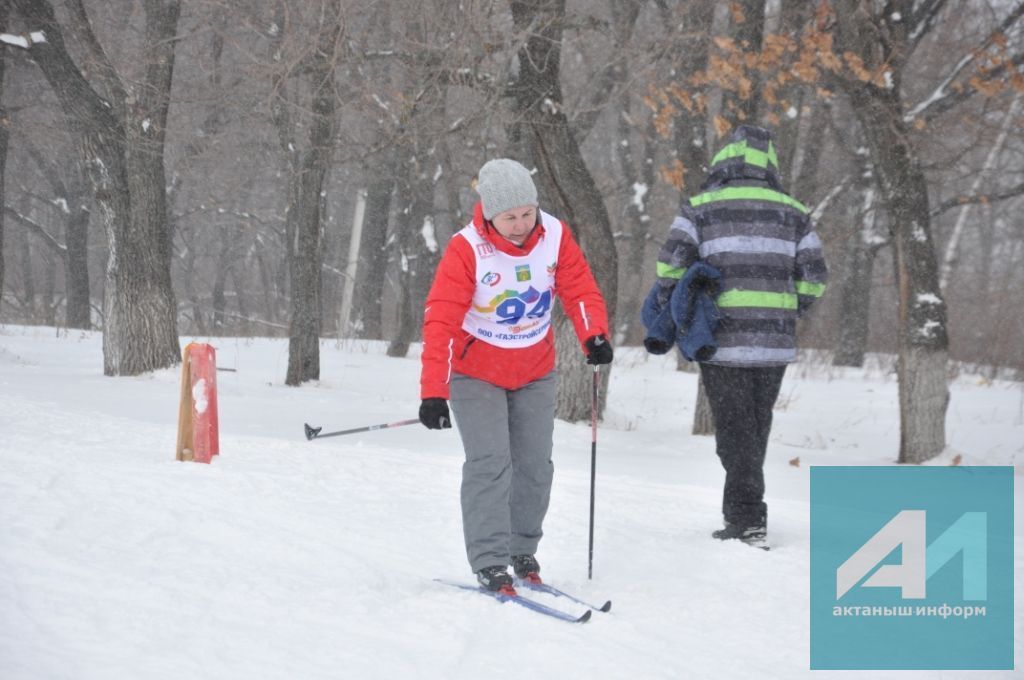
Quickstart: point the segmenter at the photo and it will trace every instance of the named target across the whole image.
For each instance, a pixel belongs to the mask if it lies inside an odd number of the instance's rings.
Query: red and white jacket
[[[561,300],[582,345],[590,336],[609,334],[605,303],[582,252],[563,222],[538,209],[538,223],[521,248],[500,236],[482,214],[481,206],[477,204],[472,222],[452,237],[440,262],[425,304],[420,398],[448,398],[451,375],[457,373],[476,378],[506,389],[517,389],[549,373],[554,368],[555,354],[550,304],[556,294]]]

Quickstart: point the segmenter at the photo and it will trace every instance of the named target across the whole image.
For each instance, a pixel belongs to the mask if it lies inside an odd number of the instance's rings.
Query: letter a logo
[[[882,587],[901,587],[903,599],[920,599],[925,597],[926,571],[926,536],[925,511],[915,510],[906,510],[900,512],[839,567],[836,574],[836,600],[840,599],[866,574],[898,546],[902,545],[903,565],[883,565],[865,582],[863,586]]]
[[[982,512],[966,512],[930,545],[926,545],[926,512],[922,510],[903,510],[895,516],[836,570],[836,600],[840,599],[897,547],[902,547],[902,564],[887,564],[878,568],[862,585],[866,587],[901,587],[903,599],[925,599],[927,580],[959,553],[963,557],[963,597],[967,600],[985,600],[987,596],[987,561],[986,550],[987,514]]]

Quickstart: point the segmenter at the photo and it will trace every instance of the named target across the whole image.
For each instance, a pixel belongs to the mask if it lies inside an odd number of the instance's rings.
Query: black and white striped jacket
[[[658,283],[665,301],[688,268],[700,259],[722,272],[721,292],[716,299],[722,317],[715,336],[719,348],[709,363],[738,366],[771,366],[792,362],[796,355],[795,330],[797,318],[824,293],[827,271],[819,238],[814,231],[807,208],[784,192],[779,181],[776,156],[770,133],[761,127],[741,126],[733,132],[728,145],[714,157],[711,172],[700,193],[687,201],[670,227],[667,240],[659,253],[657,267]]]

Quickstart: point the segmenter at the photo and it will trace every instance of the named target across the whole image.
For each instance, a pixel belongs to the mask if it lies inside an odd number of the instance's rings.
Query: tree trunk
[[[857,178],[853,185],[853,197],[863,197],[862,201],[851,207],[849,223],[861,226],[850,238],[849,245],[843,250],[845,271],[840,286],[840,307],[843,316],[833,361],[834,366],[863,367],[869,333],[869,319],[872,275],[875,256],[884,241],[878,237],[876,230],[877,217],[876,202],[876,192],[873,169],[863,153],[858,153],[860,162],[856,168]]]
[[[225,331],[226,293],[226,281],[232,270],[233,263],[232,252],[232,244],[235,240],[234,235],[229,233],[227,228],[221,227],[218,236],[220,244],[215,273],[211,299],[212,313],[212,334],[217,335],[223,335]]]
[[[68,199],[75,201],[72,212],[67,221],[65,240],[66,247],[65,270],[65,282],[67,295],[65,323],[68,328],[83,329],[91,329],[91,306],[88,264],[88,233],[91,215],[89,211],[82,203],[84,196],[76,195]]]
[[[542,206],[574,229],[606,302],[610,323],[614,328],[617,293],[617,254],[610,222],[602,196],[585,164],[562,108],[563,99],[560,86],[560,53],[565,12],[565,0],[514,0],[511,4],[515,28],[528,36],[519,53],[520,70],[518,82],[513,86],[516,112],[520,121],[513,132],[513,141],[522,145],[526,165],[537,169],[536,180]],[[556,412],[558,417],[572,422],[590,419],[592,370],[583,360],[579,342],[567,324],[556,324],[556,348],[568,348],[559,353],[558,360],[562,392]],[[610,369],[602,371],[602,395],[606,392]]]
[[[312,85],[312,120],[309,127],[308,148],[300,155],[298,176],[292,176],[295,188],[288,213],[289,231],[296,236],[290,267],[291,301],[290,314],[289,359],[285,384],[295,386],[309,380],[318,380],[320,375],[319,342],[322,318],[321,293],[322,238],[323,232],[322,195],[324,180],[332,154],[336,108],[335,73],[337,56],[336,52],[342,24],[336,14],[328,13],[320,27],[319,45],[310,68],[310,81]]]
[[[301,165],[309,169],[293,179],[298,189],[293,193],[294,203],[289,207],[288,216],[296,235],[294,250],[289,269],[290,287],[289,359],[285,383],[295,387],[306,381],[319,379],[319,343],[321,323],[321,258],[320,247],[322,235],[319,206],[319,199],[325,167],[318,170],[311,167],[312,163],[306,159]],[[312,155],[311,149],[304,154]]]
[[[276,277],[266,255],[257,250],[255,255],[257,260],[257,265],[261,286],[263,293],[263,302],[262,307],[268,323],[274,324],[278,318],[276,311],[278,307],[278,296],[276,284]]]
[[[709,163],[707,132],[708,127],[707,86],[701,85],[688,88],[692,104],[682,109],[676,118],[672,154],[679,162],[682,175],[678,178],[682,201],[697,191],[704,179]],[[688,3],[680,3],[682,32],[688,36],[678,51],[679,56],[675,69],[680,74],[705,72],[708,66],[714,14],[714,3],[706,0]],[[694,434],[714,434],[714,427],[710,414],[710,409],[702,384],[698,384],[692,430]],[[688,365],[677,352],[677,370]]]
[[[146,13],[145,42],[146,46],[144,83],[135,95],[125,100],[124,150],[110,149],[109,156],[120,151],[125,161],[119,164],[123,170],[114,175],[124,177],[124,199],[127,203],[127,224],[119,219],[111,225],[118,230],[110,249],[117,260],[114,290],[107,293],[108,303],[104,331],[105,356],[110,354],[105,371],[108,375],[126,374],[132,375],[168,366],[179,361],[180,353],[177,332],[177,307],[171,281],[171,236],[167,229],[166,196],[163,152],[174,62],[174,40],[180,8],[179,0],[148,0],[144,4]],[[103,184],[103,168],[93,166],[93,185]],[[101,153],[96,156],[101,159],[107,154]]]
[[[4,293],[5,257],[5,217],[3,209],[6,205],[5,178],[5,172],[9,138],[10,119],[3,105],[4,93],[4,80],[6,49],[0,48],[0,310],[2,310]],[[10,7],[9,2],[0,2],[0,27],[7,28]]]
[[[245,337],[252,334],[252,324],[249,320],[250,316],[246,294],[248,283],[240,272],[244,268],[240,267],[236,267],[232,271],[233,286],[236,293],[236,302],[238,310],[239,322],[235,327],[237,330],[232,333],[238,335]]]
[[[948,352],[904,341],[900,348],[898,367],[901,427],[899,463],[922,463],[941,453],[945,447],[945,420],[949,399],[947,380]]]
[[[833,361],[834,366],[863,367],[868,337],[869,323],[870,293],[874,259],[874,251],[857,236],[845,253],[845,264],[848,268],[840,285],[840,308],[842,312],[842,322],[839,327],[839,333]]]
[[[398,148],[398,159],[410,159],[399,173],[399,207],[396,220],[397,248],[400,260],[399,283],[399,311],[398,324],[386,354],[392,357],[402,357],[407,354],[410,343],[418,337],[422,326],[424,304],[437,265],[439,246],[436,236],[435,215],[435,170],[439,164],[439,148],[437,140],[447,128],[446,102],[449,79],[444,76],[443,64],[437,52],[425,50],[415,56],[415,64],[409,75],[416,88],[408,110],[402,112],[404,138]],[[427,46],[431,40],[418,14],[405,23],[403,39],[411,44]]]
[[[57,262],[58,258],[48,252],[43,252],[41,256],[43,267],[43,281],[44,289],[40,300],[43,317],[43,325],[54,327],[57,325],[56,312],[60,302],[56,295],[56,284],[58,267]]]
[[[434,184],[430,175],[436,164],[433,146],[424,130],[418,130],[410,153],[401,155],[414,159],[408,165],[399,185],[399,206],[396,229],[398,238],[397,249],[400,262],[398,324],[386,354],[391,357],[405,357],[411,343],[416,339],[422,324],[424,304],[438,260],[438,248],[433,220],[434,206]],[[427,110],[434,110],[428,104]]]
[[[620,140],[631,142],[625,147],[620,144],[614,145],[619,151],[619,159],[625,181],[632,193],[631,200],[626,204],[622,231],[627,235],[623,308],[626,312],[619,321],[615,336],[615,343],[637,345],[642,342],[643,328],[638,314],[646,293],[643,286],[645,256],[650,235],[651,219],[649,208],[652,190],[655,185],[655,163],[645,161],[652,160],[656,149],[645,144],[640,154],[634,154],[633,149],[638,140],[630,139],[630,127],[623,116],[618,116]],[[653,125],[644,134],[644,139],[653,139]]]
[[[366,211],[359,255],[358,280],[354,305],[361,329],[360,338],[383,339],[382,307],[386,275],[388,226],[395,183],[393,171],[393,160],[389,158],[385,162],[377,161],[370,171],[366,202]]]
[[[30,240],[26,232],[18,243],[17,248],[23,280],[23,288],[22,307],[26,311],[28,320],[34,324],[39,323],[37,316],[37,298]]]
[[[921,463],[941,453],[945,447],[945,416],[949,398],[947,383],[948,338],[946,328],[946,307],[938,287],[938,267],[930,235],[926,186],[918,169],[916,178],[906,177],[907,189],[897,188],[890,204],[890,212],[896,225],[894,237],[898,281],[900,326],[898,374],[901,421],[901,441],[899,463]]]
[[[799,199],[810,202],[818,199],[820,179],[822,175],[821,168],[823,150],[828,147],[817,137],[793,152],[790,163],[790,167],[786,169],[788,176],[794,178],[793,183],[785,186]],[[820,137],[820,131],[826,128],[831,111],[828,104],[816,99],[810,103],[809,122],[805,128]]]
[[[712,413],[700,372],[698,370],[698,389],[692,429],[692,434],[708,436],[716,433],[715,425]]]
[[[626,92],[618,97],[619,108],[617,114],[618,138],[612,148],[624,180],[624,185],[631,194],[625,205],[620,234],[626,238],[626,279],[624,283],[623,308],[627,311],[613,328],[613,341],[617,344],[639,344],[642,340],[642,331],[638,313],[645,293],[643,289],[645,256],[651,222],[649,203],[656,180],[655,149],[652,141],[655,137],[653,118],[649,117],[640,135],[635,135],[633,118],[629,115],[633,98]],[[631,74],[628,49],[642,5],[629,3],[612,3],[615,42],[614,51],[618,56],[609,66],[607,72],[608,89],[613,93],[623,88],[624,81]]]

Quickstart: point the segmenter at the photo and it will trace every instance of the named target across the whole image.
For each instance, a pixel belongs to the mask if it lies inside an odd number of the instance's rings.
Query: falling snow
[[[925,322],[919,331],[920,336],[924,338],[933,338],[937,337],[941,329],[942,325],[939,321],[930,320]]]
[[[645,208],[644,199],[650,188],[645,183],[637,182],[632,185],[633,196],[631,202],[637,209],[641,213],[645,212]]]
[[[436,253],[439,249],[435,231],[435,227],[431,217],[427,215],[424,219],[423,226],[421,230],[421,234],[428,250],[432,253]]]
[[[27,49],[30,43],[22,36],[5,33],[0,33],[0,42]]]

